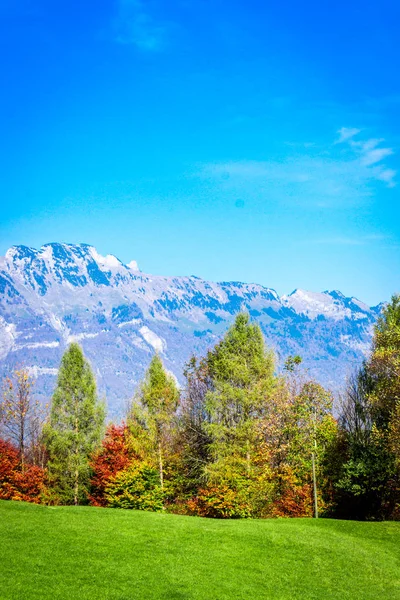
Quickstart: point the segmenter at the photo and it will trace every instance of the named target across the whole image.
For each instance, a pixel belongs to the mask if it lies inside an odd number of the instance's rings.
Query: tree
[[[131,428],[136,437],[143,440],[147,437],[148,450],[153,458],[157,456],[158,469],[161,489],[164,489],[164,457],[167,444],[169,431],[176,412],[179,400],[179,391],[173,377],[167,373],[159,356],[155,354],[152,359],[144,379],[140,385],[131,410],[130,419]]]
[[[77,504],[87,501],[90,483],[90,458],[95,449],[99,445],[102,435],[105,414],[104,407],[98,400],[95,379],[89,364],[78,344],[72,343],[63,355],[58,375],[56,388],[52,398],[50,421],[45,429],[45,437],[49,460],[48,464],[49,478],[62,502]]]
[[[0,424],[6,437],[16,444],[18,448],[21,464],[23,470],[28,453],[33,460],[34,464],[41,463],[41,427],[44,419],[43,414],[43,408],[40,407],[39,401],[34,399],[32,392],[34,381],[26,368],[15,369],[15,371],[12,376],[6,378],[4,382],[3,391],[3,399],[0,406]]]
[[[368,440],[371,434],[372,426],[372,420],[371,407],[369,399],[369,395],[372,391],[373,387],[371,376],[365,362],[360,369],[349,378],[344,395],[341,399],[341,403],[340,426],[347,436],[352,439],[352,443],[362,447]]]
[[[11,500],[17,500],[36,503],[41,502],[41,495],[45,487],[46,474],[44,469],[34,465],[26,464],[22,467],[19,448],[7,441],[0,439],[0,499]]]
[[[133,448],[133,444],[132,435],[128,426],[124,424],[119,426],[112,424],[107,427],[105,436],[99,448],[95,452],[90,462],[90,466],[92,470],[90,502],[92,506],[107,506],[107,500],[105,494],[106,488],[112,477],[116,476],[119,472],[125,469],[133,462],[137,461],[138,457]]]
[[[399,518],[400,490],[400,302],[400,296],[393,296],[392,300],[384,309],[375,327],[371,356],[365,363],[360,371],[349,383],[340,421],[343,440],[342,464],[335,483],[338,492],[337,511],[340,516],[365,519]]]
[[[394,295],[392,301],[385,308],[375,327],[372,354],[367,366],[372,380],[372,390],[370,394],[371,408],[376,426],[387,433],[388,438],[396,437],[400,432],[393,428],[400,414],[400,295]]]
[[[184,371],[184,375],[186,379],[186,384],[180,407],[179,436],[180,454],[183,473],[184,491],[188,492],[197,490],[200,483],[205,484],[205,470],[210,458],[209,453],[209,448],[212,440],[207,430],[210,420],[210,416],[206,406],[207,393],[212,389],[212,382],[210,378],[206,359],[198,360],[193,356],[187,364]]]
[[[207,356],[209,375],[212,381],[212,388],[207,394],[207,407],[210,417],[210,422],[207,429],[212,438],[211,450],[214,458],[215,466],[226,457],[235,457],[244,467],[245,473],[250,474],[252,462],[251,451],[258,433],[257,418],[264,413],[268,405],[275,381],[274,374],[274,357],[272,352],[266,350],[261,330],[259,326],[250,322],[249,314],[242,313],[237,316],[235,321],[222,340]]]
[[[248,314],[242,313],[237,316],[235,321],[223,338],[206,356],[205,363],[207,368],[208,386],[205,405],[207,418],[204,428],[210,438],[208,449],[209,461],[205,468],[206,486],[200,492],[203,504],[210,502],[210,510],[214,515],[218,505],[221,509],[221,517],[227,511],[231,516],[258,515],[266,516],[271,498],[271,478],[266,456],[262,454],[260,420],[267,410],[273,394],[276,382],[273,353],[265,348],[263,336],[259,326],[251,322]]]
[[[381,512],[386,517],[394,515],[400,519],[400,295],[394,295],[383,311],[375,327],[372,354],[367,364],[368,369],[372,382],[372,390],[368,395],[373,424],[372,432],[375,446],[386,454],[385,462],[387,478],[385,484],[385,491],[383,504]]]

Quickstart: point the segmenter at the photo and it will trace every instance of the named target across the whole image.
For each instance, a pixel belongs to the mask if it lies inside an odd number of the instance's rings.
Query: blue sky
[[[283,295],[298,287],[314,290],[338,289],[374,305],[400,289],[400,119],[400,46],[397,41],[400,6],[397,0],[344,0],[267,2],[263,1],[120,0],[86,1],[0,0],[1,94],[0,98],[2,203],[0,229],[0,254],[13,244],[39,245],[52,241],[93,243],[102,254],[113,253],[126,263],[135,258],[144,272],[172,275],[193,274],[214,280],[254,281],[274,288]]]

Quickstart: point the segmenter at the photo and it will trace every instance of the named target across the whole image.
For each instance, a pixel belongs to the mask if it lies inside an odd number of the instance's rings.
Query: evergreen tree
[[[275,380],[274,373],[274,357],[272,352],[266,350],[261,330],[259,326],[250,322],[249,314],[239,314],[223,339],[207,356],[208,372],[212,382],[212,389],[206,394],[206,404],[210,417],[210,422],[207,429],[212,439],[210,448],[214,463],[208,468],[212,479],[228,476],[230,471],[249,477],[252,469],[252,451],[259,433],[258,418],[262,416],[267,408]]]
[[[90,484],[90,470],[89,461],[93,452],[99,444],[102,436],[105,414],[104,406],[98,401],[95,379],[89,364],[78,344],[72,343],[63,355],[59,370],[56,388],[52,398],[50,421],[45,429],[45,437],[49,460],[48,467],[49,477],[60,500],[64,503],[77,505],[87,500]]]
[[[147,446],[147,452],[157,463],[161,488],[164,488],[164,457],[168,441],[169,432],[177,409],[179,398],[179,391],[173,377],[166,372],[160,357],[156,354],[152,359],[143,381],[139,387],[130,415],[130,424],[136,438],[141,439],[142,443]]]

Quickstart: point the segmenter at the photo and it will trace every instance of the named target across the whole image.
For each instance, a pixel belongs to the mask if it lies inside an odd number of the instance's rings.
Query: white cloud
[[[370,150],[362,154],[361,159],[361,163],[366,166],[370,166],[383,160],[384,158],[393,154],[393,150],[389,148],[375,148],[377,149]]]
[[[377,147],[386,140],[382,138],[372,138],[365,140],[356,140],[352,139],[361,131],[356,129],[341,128],[338,132],[340,136],[338,143],[348,143],[349,147],[358,155],[360,165],[366,167],[371,167],[380,163],[386,158],[394,153],[392,148],[386,147]],[[391,169],[387,169],[383,164],[370,172],[375,179],[387,183],[388,187],[395,187],[394,179],[396,172]]]
[[[356,128],[349,128],[343,127],[338,131],[339,137],[339,138],[336,143],[341,143],[348,140],[352,138],[356,135],[362,131]]]
[[[365,199],[373,196],[377,185],[395,186],[396,171],[385,164],[384,160],[393,154],[393,149],[379,145],[385,140],[377,139],[353,140],[360,130],[342,128],[339,132],[342,142],[336,141],[322,148],[314,147],[304,148],[302,152],[293,152],[281,161],[268,160],[262,161],[245,160],[229,161],[204,164],[197,174],[217,189],[220,193],[256,201],[281,202],[324,207],[352,206],[363,203]]]
[[[395,187],[396,183],[395,184],[394,177],[396,176],[396,172],[392,169],[385,169],[380,171],[376,178],[387,183],[388,187]]]

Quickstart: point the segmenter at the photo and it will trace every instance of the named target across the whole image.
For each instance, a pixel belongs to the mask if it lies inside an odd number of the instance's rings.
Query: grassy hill
[[[212,600],[235,599],[313,599],[392,600],[400,598],[400,523],[364,523],[329,520],[316,521],[303,519],[221,521],[172,515],[85,507],[46,507],[0,501],[0,598],[29,600],[64,599],[119,599]]]

